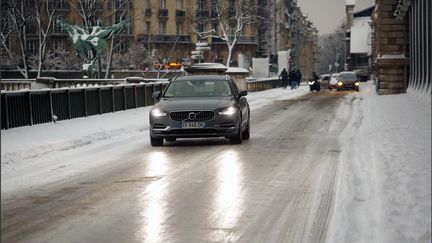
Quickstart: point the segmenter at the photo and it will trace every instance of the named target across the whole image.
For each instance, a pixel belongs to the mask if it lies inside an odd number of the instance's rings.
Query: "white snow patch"
[[[370,82],[361,87],[360,97],[354,100],[350,123],[345,129],[340,139],[342,150],[340,161],[340,170],[337,194],[327,242],[359,242],[431,242],[431,104],[419,100],[415,97],[408,94],[380,96],[376,95],[374,86]],[[346,107],[342,106],[337,115],[346,116]],[[353,99],[351,94],[346,99]]]

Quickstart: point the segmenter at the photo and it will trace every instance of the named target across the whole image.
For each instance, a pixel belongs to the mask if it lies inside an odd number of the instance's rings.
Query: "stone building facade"
[[[390,94],[403,93],[410,90],[423,95],[430,101],[431,91],[431,47],[432,43],[431,36],[432,23],[431,18],[432,9],[430,0],[406,0],[402,1],[394,0],[376,0],[376,6],[372,16],[374,33],[373,40],[373,60],[377,91],[380,94]]]
[[[196,31],[208,31],[213,29],[220,32],[212,6],[213,0],[95,0],[93,7],[95,8],[94,15],[89,21],[92,26],[100,19],[103,26],[113,25],[123,19],[128,20],[129,24],[124,34],[116,40],[118,47],[117,51],[123,53],[137,45],[142,45],[148,49],[155,49],[162,53],[161,56],[166,56],[170,53],[171,61],[182,61],[186,58],[191,56],[191,51],[195,49],[195,43],[200,40],[208,43],[212,50],[205,53],[205,61],[225,63],[228,53],[225,43],[217,38],[199,38]],[[297,0],[270,1],[264,0],[245,0],[245,4],[252,7],[252,15],[258,16],[255,23],[246,25],[240,36],[234,49],[233,58],[233,66],[237,66],[239,53],[249,58],[264,55],[277,55],[277,51],[293,50],[292,54],[299,53],[294,59],[298,66],[304,65],[300,60],[304,57],[304,62],[314,61],[313,52],[307,52],[305,58],[303,52],[308,51],[311,38],[305,36],[304,28],[310,28],[312,25],[301,12],[297,5]],[[80,0],[43,0],[49,3],[50,9],[56,8],[54,21],[62,19],[75,24],[83,25],[83,19],[78,12]],[[60,48],[73,52],[71,40],[67,33],[54,23],[47,44],[47,50],[53,50]],[[25,47],[27,55],[36,55],[39,47],[37,32],[35,27],[30,28],[33,24],[29,23]],[[264,19],[260,17],[260,7],[267,7],[266,3],[275,11]],[[13,36],[5,44],[13,51],[18,53],[20,48]],[[234,13],[231,5],[237,0],[222,0],[228,7],[224,9],[231,17]],[[47,16],[45,12],[42,21],[46,24]],[[6,14],[2,14],[3,18],[7,22]],[[278,24],[275,28],[267,25]],[[309,29],[305,31],[309,33]]]

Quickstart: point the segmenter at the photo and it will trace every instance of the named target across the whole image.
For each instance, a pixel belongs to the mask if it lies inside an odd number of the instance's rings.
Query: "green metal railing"
[[[6,129],[23,126],[52,122],[56,119],[59,120],[64,120],[124,110],[153,105],[156,101],[152,97],[153,92],[157,91],[161,91],[167,86],[169,82],[157,82],[153,83],[146,83],[99,87],[37,90],[17,91],[1,91],[1,129]]]

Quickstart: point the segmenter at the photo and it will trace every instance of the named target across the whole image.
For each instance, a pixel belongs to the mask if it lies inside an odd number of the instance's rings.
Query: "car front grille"
[[[183,111],[179,112],[171,112],[170,114],[170,118],[175,121],[208,121],[214,119],[214,117],[215,115],[213,111]],[[193,113],[195,114],[190,114]]]

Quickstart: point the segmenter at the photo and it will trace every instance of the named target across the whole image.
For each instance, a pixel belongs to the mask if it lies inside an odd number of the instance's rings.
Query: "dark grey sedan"
[[[150,110],[150,141],[152,146],[159,146],[163,145],[163,140],[170,141],[174,141],[178,138],[221,137],[226,137],[234,144],[241,144],[243,139],[249,139],[250,135],[250,109],[246,98],[247,90],[240,90],[230,76],[206,75],[198,75],[196,76],[185,76],[173,80],[163,92],[155,92],[152,96],[160,101]]]

